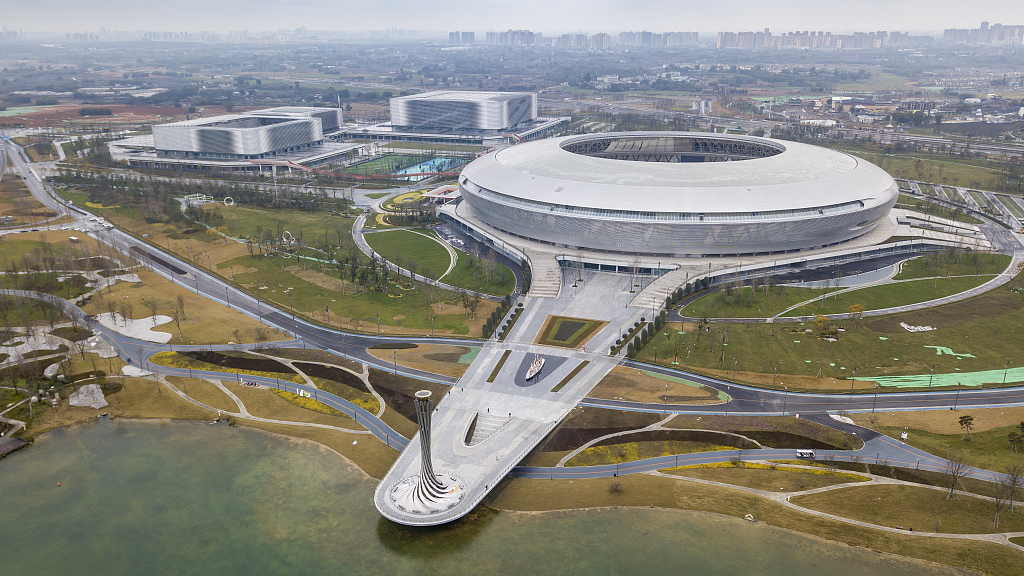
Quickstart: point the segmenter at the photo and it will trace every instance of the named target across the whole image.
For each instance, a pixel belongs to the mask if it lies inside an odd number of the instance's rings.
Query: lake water
[[[375,483],[337,455],[319,446],[246,429],[196,424],[101,420],[87,426],[48,433],[28,448],[0,461],[0,517],[3,527],[3,572],[12,575],[59,574],[91,575],[190,574],[300,575],[509,574],[619,575],[626,574],[813,576],[919,575],[921,563],[826,542],[758,523],[672,510],[605,510],[531,514],[486,512],[446,528],[410,529],[382,520],[371,503]],[[928,565],[928,574],[957,573]]]

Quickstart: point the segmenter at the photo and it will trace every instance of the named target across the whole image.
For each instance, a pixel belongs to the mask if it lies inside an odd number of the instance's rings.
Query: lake
[[[836,544],[759,523],[675,510],[597,510],[533,514],[485,511],[445,528],[419,529],[397,526],[381,518],[371,503],[375,481],[331,451],[316,445],[249,429],[193,423],[100,420],[87,426],[58,430],[39,437],[35,444],[0,461],[0,509],[4,527],[3,568],[6,574],[138,575],[143,574],[349,575],[462,574],[658,574],[800,576],[920,575],[923,563]],[[956,574],[955,570],[927,565],[928,574]]]

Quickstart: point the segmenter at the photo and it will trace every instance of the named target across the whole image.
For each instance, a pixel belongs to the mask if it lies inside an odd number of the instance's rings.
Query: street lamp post
[[[380,335],[380,328],[379,313],[376,314],[377,328],[377,332],[378,338]]]
[[[776,383],[778,370],[778,360],[777,362],[776,360],[775,365],[773,380],[773,389]]]
[[[734,369],[733,378],[734,384],[736,381],[736,372],[738,361],[736,357],[734,357]]]
[[[397,349],[393,350],[393,354],[394,372],[397,376]]]
[[[690,354],[690,349],[688,346],[686,361],[686,369],[688,372],[688,365]]]
[[[665,406],[664,411],[667,415],[667,408],[668,388],[668,384],[665,385],[665,390],[664,404]]]
[[[657,361],[657,346],[654,346],[654,362],[656,365]]]
[[[932,365],[930,369],[931,371],[929,383],[929,389],[932,385],[934,374],[935,365]]]
[[[784,394],[784,402],[783,415],[784,417],[786,413],[786,409],[788,398],[788,387],[784,386],[785,393]]]
[[[879,386],[877,383],[874,384],[875,388],[875,392],[873,400],[872,411],[874,414],[876,405]]]
[[[856,379],[856,372],[858,367],[854,365],[853,370],[853,378],[852,380],[850,393],[852,394],[853,393]]]
[[[1008,371],[1009,360],[1008,359],[1004,365],[1004,376],[1002,384],[1005,385]]]
[[[958,399],[961,387],[961,383],[958,381],[957,393],[956,393],[954,406],[951,410],[956,410],[958,403]]]

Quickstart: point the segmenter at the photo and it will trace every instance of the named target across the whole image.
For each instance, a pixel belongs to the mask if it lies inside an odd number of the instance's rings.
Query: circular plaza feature
[[[675,132],[640,132],[599,134],[547,139],[506,148],[478,158],[462,171],[459,180],[462,195],[472,212],[483,222],[506,233],[567,248],[651,255],[686,256],[761,254],[813,249],[848,241],[868,233],[887,217],[899,194],[893,177],[873,164],[844,153],[806,144],[739,135]]]

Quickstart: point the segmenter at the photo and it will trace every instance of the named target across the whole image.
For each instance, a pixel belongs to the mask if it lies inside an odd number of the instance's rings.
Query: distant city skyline
[[[78,32],[99,30],[210,31],[221,33],[244,30],[258,32],[300,28],[355,32],[398,28],[443,34],[455,30],[482,32],[512,29],[529,29],[546,34],[618,32],[626,30],[677,31],[701,31],[704,38],[720,31],[733,32],[771,28],[774,33],[808,30],[825,31],[839,34],[880,30],[940,35],[945,28],[975,27],[982,21],[1007,24],[1024,23],[1017,3],[1010,0],[977,0],[966,10],[962,2],[913,0],[902,2],[866,0],[855,5],[835,7],[808,0],[781,0],[774,2],[743,2],[726,5],[711,2],[643,0],[626,3],[615,0],[591,0],[582,4],[556,0],[436,0],[430,3],[408,0],[376,0],[372,2],[338,2],[334,0],[293,0],[281,3],[264,0],[226,0],[214,3],[191,0],[168,0],[157,5],[149,2],[126,3],[120,0],[95,0],[87,3],[64,0],[43,0],[22,5],[5,15],[4,27],[27,32]]]

